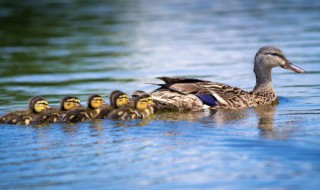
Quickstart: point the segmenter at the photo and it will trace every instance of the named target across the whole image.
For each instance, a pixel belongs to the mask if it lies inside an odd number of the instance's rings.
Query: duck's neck
[[[271,73],[271,68],[261,68],[256,65],[254,66],[254,70],[256,77],[256,84],[253,90],[253,94],[254,93],[261,96],[270,96],[270,94],[276,95],[274,94],[276,93],[275,91],[272,84]]]

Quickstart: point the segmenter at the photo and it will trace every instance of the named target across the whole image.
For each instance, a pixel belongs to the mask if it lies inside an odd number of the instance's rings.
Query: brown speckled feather
[[[261,96],[252,92],[248,92],[241,89],[224,84],[221,83],[205,81],[193,79],[179,78],[173,78],[165,77],[166,84],[161,84],[162,87],[152,92],[151,94],[154,99],[156,106],[157,110],[169,109],[176,110],[200,110],[204,108],[204,103],[195,95],[204,94],[210,94],[217,99],[215,108],[240,109],[250,107],[254,107],[261,104],[269,104],[276,99],[275,93],[270,93],[270,96]],[[160,79],[164,79],[161,76]]]
[[[55,123],[59,121],[66,113],[68,111],[64,111],[59,109],[49,109],[51,110],[46,110],[45,112],[38,115],[32,120],[31,124],[34,125],[46,124]]]
[[[122,107],[117,109],[113,111],[108,115],[108,119],[121,120],[139,119],[142,119],[150,117],[153,113],[153,108],[150,108],[143,111],[140,111],[136,109],[131,106],[125,106],[127,107]]]
[[[106,119],[108,116],[115,108],[109,105],[106,105],[102,107],[99,114],[94,118],[98,119]]]
[[[73,123],[82,122],[88,119],[90,119],[95,118],[98,114],[99,116],[100,111],[99,109],[81,108],[77,108],[72,110],[66,112],[66,113],[61,120],[62,122],[67,123]]]

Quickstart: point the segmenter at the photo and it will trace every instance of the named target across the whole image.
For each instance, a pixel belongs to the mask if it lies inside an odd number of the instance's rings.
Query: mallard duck
[[[78,107],[81,107],[80,99],[76,97],[68,96],[66,97],[65,97],[61,100],[60,109],[56,108],[57,109],[49,109],[39,114],[32,120],[31,124],[36,125],[47,124],[51,123],[55,123],[59,121],[66,113],[68,111],[74,109]]]
[[[21,111],[17,111],[6,114],[0,118],[0,122],[2,123],[11,124],[25,125],[29,125],[34,118],[39,114],[50,108],[47,101],[41,97],[40,96],[36,96],[36,97],[31,98],[29,102],[29,110]]]
[[[256,78],[256,84],[253,90],[249,92],[236,87],[234,87],[221,83],[214,82],[191,78],[181,78],[159,77],[166,84],[159,84],[161,87],[153,91],[151,94],[154,99],[156,106],[154,107],[158,110],[201,110],[208,107],[211,108],[222,108],[238,110],[250,107],[255,107],[261,105],[265,105],[270,104],[277,99],[276,93],[272,85],[271,76],[271,72],[272,68],[279,67],[290,70],[297,73],[305,73],[304,70],[294,65],[288,60],[280,49],[272,46],[267,46],[260,48],[256,54],[254,61],[254,71]]]
[[[122,107],[126,105],[130,102],[128,95],[121,91],[117,90],[114,90],[110,95],[110,105],[104,105],[101,110],[98,116],[94,118],[99,119],[106,119],[110,112],[114,110],[115,109]]]
[[[153,100],[151,103],[152,98],[150,95],[145,93],[139,96],[134,99],[133,104],[129,104],[126,106],[121,107],[111,112],[108,116],[109,119],[121,120],[136,119],[143,119],[148,117],[152,115],[153,113],[153,108],[152,108],[154,105]]]
[[[87,103],[87,108],[76,108],[66,112],[62,119],[62,122],[71,123],[81,122],[87,119],[95,118],[98,114],[99,115],[101,107],[105,104],[104,100],[103,99],[100,95],[94,94],[89,97]]]

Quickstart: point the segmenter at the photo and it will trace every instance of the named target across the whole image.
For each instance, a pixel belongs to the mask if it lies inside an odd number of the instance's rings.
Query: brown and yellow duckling
[[[144,91],[140,90],[137,90],[133,92],[131,96],[132,96],[132,99],[134,99],[141,95],[145,94],[149,94]],[[149,108],[152,113],[154,113],[155,110],[153,98],[149,95],[148,99],[148,103],[151,105],[154,105],[152,106]]]
[[[6,114],[0,118],[0,123],[12,124],[25,125],[29,125],[32,121],[38,114],[42,113],[49,108],[48,101],[39,96],[38,96],[31,98],[29,102],[29,110],[21,111],[17,111]]]
[[[133,106],[130,103],[128,106],[124,106],[113,111],[109,114],[108,118],[111,119],[121,120],[136,119],[142,119],[150,117],[153,113],[153,108],[154,104],[152,98],[149,94],[145,93],[140,95],[134,99]]]
[[[62,122],[69,123],[75,123],[84,121],[87,119],[91,119],[96,117],[99,115],[100,111],[105,103],[103,99],[100,95],[94,94],[89,97],[87,103],[87,108],[76,108],[66,112],[62,119]]]
[[[96,118],[99,119],[106,119],[110,113],[111,112],[114,110],[127,105],[130,101],[128,95],[121,91],[117,90],[114,90],[110,95],[110,105],[104,105],[101,110],[99,114]]]
[[[61,100],[60,109],[56,108],[57,109],[49,109],[38,115],[32,120],[31,124],[36,125],[46,124],[55,123],[59,121],[67,112],[68,111],[76,108],[81,107],[80,99],[76,97],[70,96],[66,96],[68,97],[65,97]]]

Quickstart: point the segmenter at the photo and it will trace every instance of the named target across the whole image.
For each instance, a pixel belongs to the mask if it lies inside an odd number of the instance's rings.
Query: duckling
[[[128,95],[121,91],[117,90],[114,90],[110,95],[110,105],[104,105],[101,110],[99,114],[96,118],[97,119],[106,119],[110,112],[114,110],[124,106],[131,102],[130,101]]]
[[[12,124],[25,125],[29,125],[34,118],[39,114],[50,108],[47,101],[41,97],[40,96],[36,96],[36,97],[31,98],[29,102],[29,110],[21,111],[17,111],[6,114],[0,118],[1,123]]]
[[[66,112],[62,119],[62,122],[71,123],[81,122],[87,119],[89,119],[94,118],[98,116],[103,105],[105,105],[105,103],[103,99],[100,95],[94,94],[89,97],[87,103],[87,108],[76,108]]]
[[[152,97],[148,94],[146,93],[139,96],[134,99],[133,106],[131,105],[121,107],[111,112],[108,116],[109,119],[123,120],[134,119],[143,119],[148,117],[152,115],[153,113],[153,108],[152,108],[154,105]]]
[[[65,115],[67,111],[74,109],[78,107],[81,107],[81,104],[79,98],[70,96],[66,96],[68,97],[65,97],[61,100],[60,109],[56,108],[57,109],[50,109],[36,116],[31,123],[31,124],[36,125],[45,124],[54,123],[58,122],[60,118],[61,118]]]
[[[133,100],[134,99],[143,94],[148,94],[144,91],[140,90],[137,90],[133,92],[131,96],[132,96]],[[148,102],[150,105],[154,105],[153,98],[150,96],[149,95]],[[149,108],[152,113],[154,113],[155,109],[154,111],[155,107],[154,106],[150,106],[150,108]]]

